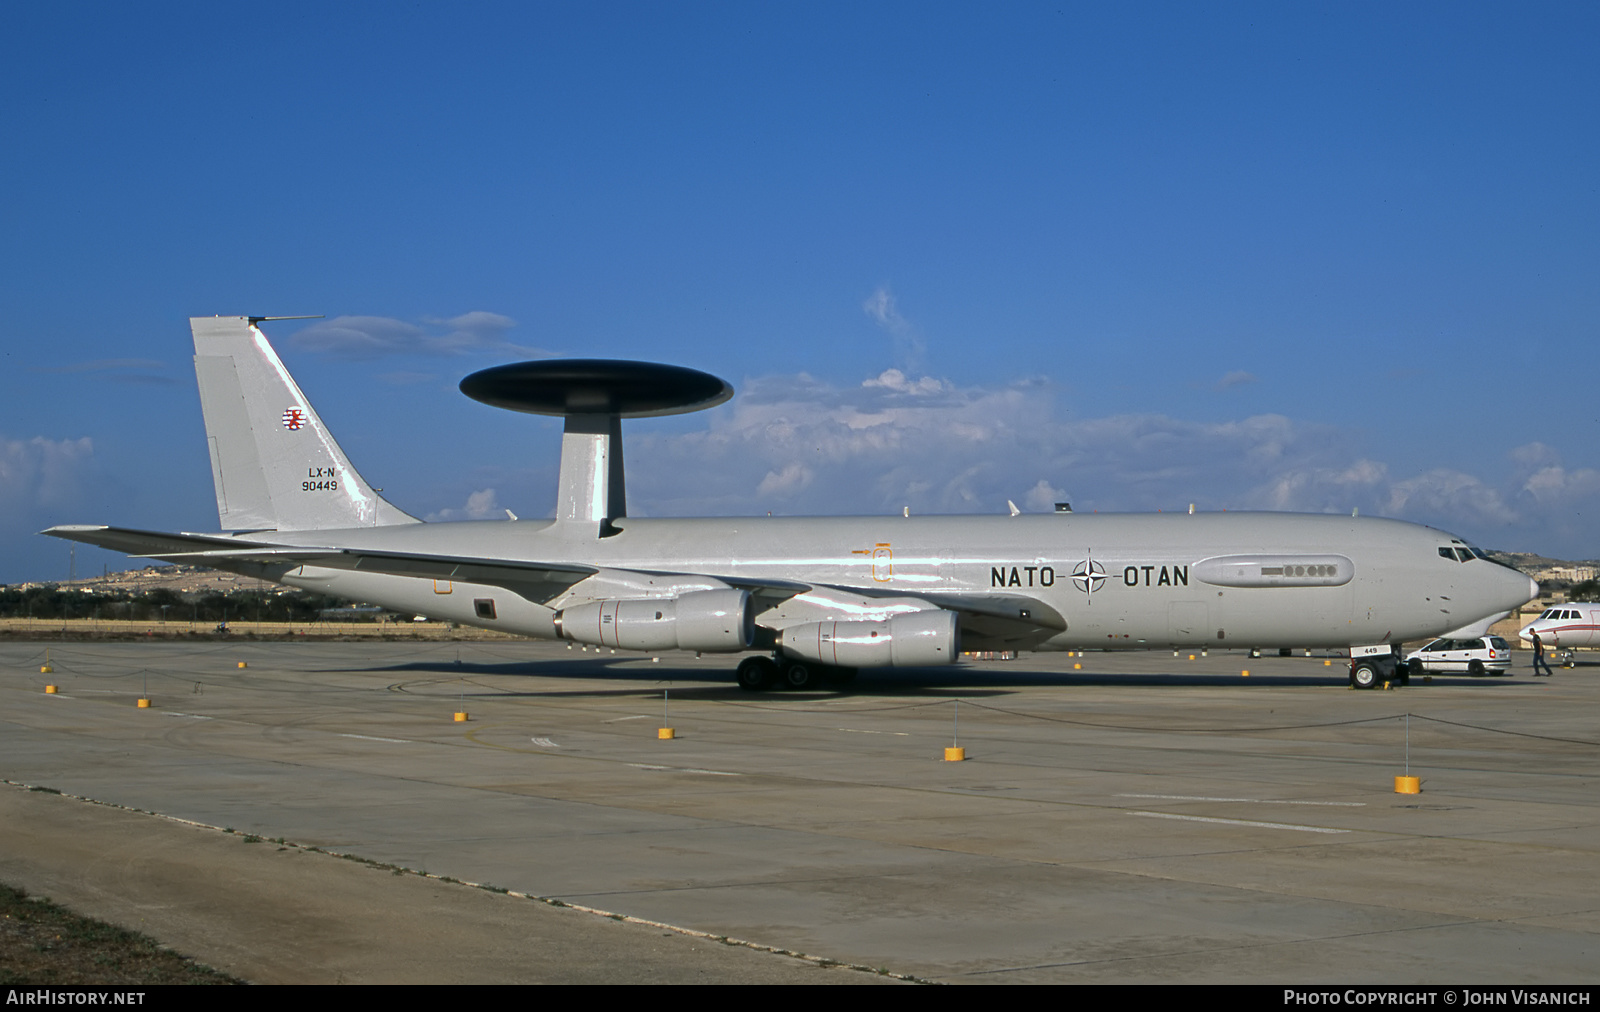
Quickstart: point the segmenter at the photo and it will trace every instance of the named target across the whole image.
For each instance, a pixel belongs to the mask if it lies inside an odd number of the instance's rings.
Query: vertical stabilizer
[[[419,522],[379,496],[354,469],[256,324],[257,317],[203,317],[190,319],[196,353],[195,363],[222,530],[297,530],[343,528]]]

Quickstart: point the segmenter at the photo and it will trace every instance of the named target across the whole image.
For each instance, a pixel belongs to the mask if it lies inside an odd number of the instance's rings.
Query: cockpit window
[[[1474,557],[1472,553],[1467,549],[1459,547],[1455,549],[1455,553],[1460,562],[1465,562],[1472,561]]]
[[[1514,572],[1521,572],[1508,563],[1499,561],[1493,558],[1486,552],[1475,545],[1468,544],[1467,548],[1470,552],[1473,558],[1480,559],[1501,567],[1512,570]]]
[[[1453,560],[1454,556],[1452,549],[1448,547],[1440,547],[1438,550],[1438,554],[1443,558]]]

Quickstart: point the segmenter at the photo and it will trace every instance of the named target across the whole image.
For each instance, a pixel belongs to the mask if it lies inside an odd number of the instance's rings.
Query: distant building
[[[1535,574],[1535,578],[1541,580],[1549,580],[1579,583],[1595,579],[1597,574],[1597,567],[1588,565],[1558,566],[1547,567]]]

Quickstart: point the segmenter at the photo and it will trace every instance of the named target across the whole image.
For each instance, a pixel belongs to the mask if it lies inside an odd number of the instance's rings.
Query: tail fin
[[[257,325],[259,317],[203,317],[190,319],[196,353],[195,364],[208,441],[222,530],[305,530],[413,523],[418,521],[380,497],[353,468]]]

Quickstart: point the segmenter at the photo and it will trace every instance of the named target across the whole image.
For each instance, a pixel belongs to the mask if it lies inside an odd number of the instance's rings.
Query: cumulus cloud
[[[92,439],[88,438],[58,440],[37,436],[30,439],[11,439],[0,437],[0,514],[8,521],[30,522],[36,511],[78,505],[95,468]]]
[[[495,489],[487,488],[470,493],[463,508],[446,508],[434,513],[428,514],[424,519],[429,522],[496,519],[506,519],[506,514],[498,502]]]
[[[1220,391],[1235,387],[1257,383],[1259,378],[1250,372],[1239,370],[1227,372],[1215,385],[1214,389]]]
[[[1311,512],[1335,512],[1366,507],[1369,511],[1388,496],[1386,490],[1390,485],[1388,467],[1384,464],[1364,458],[1337,466],[1291,467],[1282,471],[1251,491],[1247,497],[1253,504],[1276,510]]]
[[[91,438],[9,437],[0,433],[0,540],[7,548],[0,556],[0,582],[40,579],[49,576],[66,577],[70,548],[54,539],[36,537],[37,533],[50,525],[103,519],[103,511],[108,502],[128,503],[127,490],[104,475]],[[81,545],[76,552],[80,562],[87,558]]]
[[[1510,524],[1518,519],[1517,513],[1506,505],[1500,492],[1475,476],[1447,469],[1432,469],[1422,474],[1393,483],[1389,490],[1386,512],[1393,516],[1454,517],[1474,527]]]
[[[944,381],[928,376],[924,376],[916,380],[912,380],[899,370],[891,368],[874,378],[870,378],[862,382],[862,387],[879,387],[900,393],[915,395],[929,395],[943,392],[949,387]]]
[[[1049,511],[1055,501],[1072,501],[1076,510],[1210,509],[1258,509],[1386,515],[1440,526],[1492,546],[1531,548],[1583,557],[1595,554],[1593,539],[1573,518],[1600,512],[1600,471],[1564,469],[1549,448],[1519,448],[1513,455],[1521,468],[1509,483],[1443,468],[1404,474],[1364,450],[1359,432],[1267,414],[1220,422],[1199,422],[1153,413],[1087,418],[1061,417],[1054,385],[1037,379],[986,388],[913,380],[897,369],[852,385],[833,386],[805,375],[756,379],[730,404],[707,415],[706,428],[666,435],[629,428],[630,504],[660,514],[890,514],[909,504],[914,512],[1004,512],[1009,498],[1031,511]]]
[[[1595,545],[1596,518],[1600,516],[1600,472],[1592,468],[1566,468],[1557,450],[1541,443],[1530,443],[1510,451],[1517,484],[1511,500],[1518,512],[1549,529],[1559,540],[1578,541],[1588,545],[1587,551],[1569,553],[1569,557],[1594,557],[1600,554]]]
[[[1040,512],[1049,512],[1053,511],[1057,502],[1070,502],[1068,495],[1063,489],[1057,488],[1044,479],[1040,479],[1033,488],[1029,490],[1023,500],[1026,507],[1032,510]]]
[[[392,318],[372,316],[341,316],[312,324],[291,336],[288,342],[294,347],[352,360],[372,359],[390,355],[457,355],[500,352],[535,357],[547,356],[547,352],[515,344],[506,339],[506,333],[515,326],[515,321],[503,315],[482,311],[474,311],[448,319],[427,318],[418,324]]]
[[[756,495],[781,499],[788,499],[811,484],[815,473],[803,464],[791,462],[780,471],[769,470],[756,488]]]

